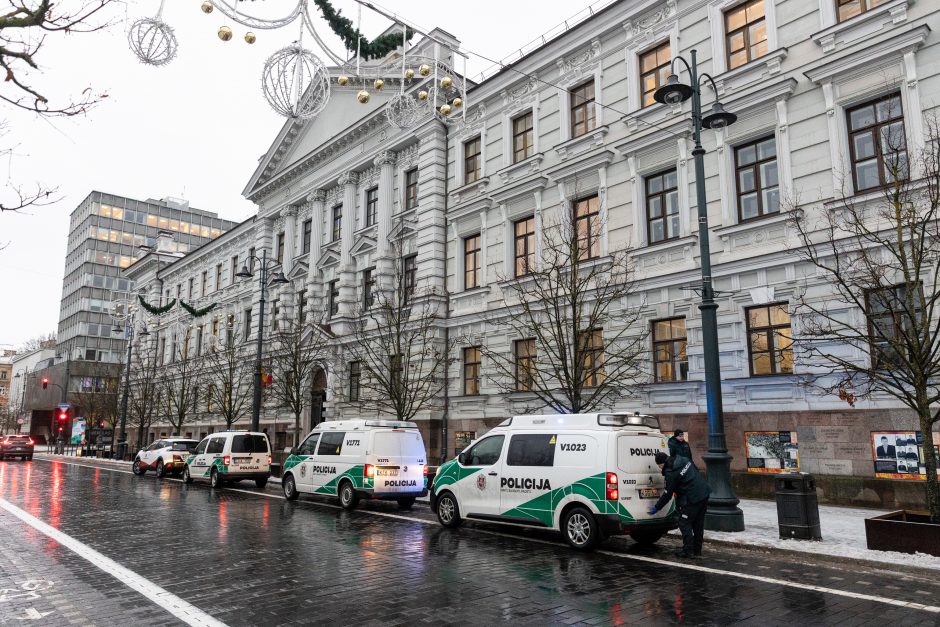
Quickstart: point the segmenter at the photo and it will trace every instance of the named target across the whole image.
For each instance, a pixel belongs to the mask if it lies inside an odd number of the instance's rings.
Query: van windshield
[[[237,435],[233,437],[231,451],[233,454],[242,453],[268,453],[268,445],[267,438],[262,435]]]

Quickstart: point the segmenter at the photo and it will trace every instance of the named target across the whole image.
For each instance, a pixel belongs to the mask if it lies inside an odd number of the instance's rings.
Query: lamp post
[[[123,460],[126,454],[127,441],[126,432],[126,424],[128,404],[129,386],[129,377],[131,365],[134,330],[134,326],[136,321],[136,311],[132,309],[130,317],[126,320],[123,328],[118,326],[112,328],[112,332],[124,332],[127,343],[126,363],[124,369],[124,379],[121,403],[120,416],[120,427],[116,453],[117,459]],[[139,335],[144,338],[150,334],[145,324]]]
[[[256,359],[253,389],[253,399],[251,425],[251,431],[258,431],[260,427],[260,415],[262,395],[262,364],[264,317],[266,299],[267,281],[268,272],[274,267],[281,265],[268,259],[266,249],[263,249],[261,258],[250,254],[248,260],[257,260],[260,265],[260,300],[257,337],[256,338]],[[255,275],[245,264],[236,276],[240,278],[249,279]],[[289,282],[279,270],[271,281],[271,285],[279,285]]]
[[[658,88],[654,94],[655,101],[675,106],[691,97],[694,148],[693,152],[696,180],[696,198],[699,228],[700,263],[702,276],[700,309],[702,316],[702,326],[708,425],[708,450],[703,456],[711,492],[706,515],[706,528],[715,531],[744,531],[744,518],[730,480],[730,463],[732,458],[728,453],[724,430],[717,321],[711,266],[704,168],[704,150],[701,143],[702,128],[720,129],[736,122],[737,116],[724,110],[717,98],[717,89],[712,78],[707,73],[699,75],[696,60],[696,50],[691,51],[691,65],[680,56],[673,59],[667,83]],[[701,89],[707,78],[716,94],[710,113],[702,115]],[[691,76],[691,85],[681,84],[674,70],[676,61],[681,61]]]

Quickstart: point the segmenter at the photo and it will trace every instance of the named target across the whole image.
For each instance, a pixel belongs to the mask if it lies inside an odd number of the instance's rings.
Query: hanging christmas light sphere
[[[342,86],[344,86],[348,85],[349,81],[349,77],[344,75],[340,75],[337,79],[338,84]]]
[[[429,95],[427,91],[422,90],[418,92],[418,99],[422,101],[426,101],[427,100]]]
[[[441,81],[441,87],[444,89],[448,89],[452,86],[453,82],[452,78],[448,76],[445,76]]]
[[[286,117],[306,119],[314,117],[322,111],[328,103],[330,95],[329,74],[322,61],[314,54],[295,43],[275,52],[265,63],[262,76],[262,85],[264,96],[275,111]]]
[[[450,105],[445,103],[440,106],[440,113],[445,116],[449,115],[451,112],[451,107]]]
[[[226,26],[223,26],[219,28],[217,35],[221,41],[226,42],[232,39],[233,33],[230,27]]]
[[[173,29],[158,18],[142,18],[133,23],[128,32],[128,39],[130,47],[139,60],[143,63],[155,66],[162,66],[172,61],[176,54],[178,45]]]
[[[420,104],[410,94],[404,93],[399,93],[392,98],[386,105],[386,116],[390,124],[400,129],[407,129],[415,126],[420,119],[425,115],[425,106]]]
[[[201,10],[206,14],[210,14],[214,10],[214,6],[211,2],[207,1],[204,1],[201,6]]]
[[[246,32],[244,36],[244,40],[249,44],[251,44],[255,43],[257,38],[254,32]]]
[[[414,77],[415,73],[413,69],[411,68],[407,68],[404,72],[404,78],[407,80],[412,80]]]
[[[462,106],[463,102],[461,98],[457,97],[458,98],[454,98],[451,104],[452,104],[453,108],[459,108]]]
[[[425,77],[429,75],[431,72],[431,68],[428,64],[423,64],[419,67],[419,71],[420,75]]]
[[[369,92],[364,90],[360,90],[357,95],[357,99],[359,103],[364,104],[369,102],[370,96]]]
[[[384,87],[384,80],[380,79],[376,79],[373,85],[375,90],[377,91],[381,91]]]

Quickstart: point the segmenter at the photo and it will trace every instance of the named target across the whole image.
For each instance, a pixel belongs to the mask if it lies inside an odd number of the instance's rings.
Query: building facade
[[[15,351],[3,351],[0,355],[0,421],[2,421],[4,432],[15,429],[13,413],[15,404],[12,387],[13,385],[13,360],[16,355]]]
[[[636,290],[615,307],[641,309],[643,323],[634,330],[649,347],[640,385],[609,409],[657,413],[666,428],[686,428],[696,454],[704,453],[706,431],[701,319],[694,287],[701,282],[689,107],[656,103],[651,95],[668,77],[672,57],[696,51],[700,70],[709,73],[724,107],[739,116],[736,125],[703,134],[714,284],[718,294],[720,357],[726,431],[735,471],[771,472],[795,468],[823,475],[872,478],[879,474],[872,441],[885,432],[914,441],[915,418],[888,397],[867,398],[852,406],[807,384],[813,371],[791,344],[801,334],[796,302],[832,298],[831,287],[793,252],[799,242],[787,218],[794,209],[821,216],[847,197],[874,203],[883,180],[883,153],[874,147],[886,133],[902,137],[912,155],[923,147],[925,128],[940,93],[936,28],[940,12],[929,3],[898,0],[881,2],[737,0],[619,1],[579,22],[469,90],[465,117],[449,125],[432,116],[406,133],[387,124],[379,97],[361,108],[333,101],[315,123],[287,122],[244,191],[260,207],[254,222],[169,266],[150,280],[134,279],[153,297],[209,269],[235,267],[251,248],[278,257],[289,283],[275,289],[269,314],[284,320],[296,315],[301,301],[328,304],[330,344],[350,343],[361,302],[377,277],[394,275],[394,258],[413,257],[414,281],[445,301],[438,334],[452,354],[442,395],[417,416],[433,458],[448,457],[506,417],[534,409],[531,393],[505,391],[477,347],[511,356],[525,339],[508,333],[507,300],[514,282],[525,281],[526,263],[538,263],[547,227],[577,215],[596,236],[589,246],[591,262],[602,263],[617,251],[627,251],[636,269]],[[352,399],[351,366],[340,359],[325,369],[323,416],[336,419],[362,411]],[[231,283],[218,297],[245,321],[257,320],[258,289]],[[619,329],[598,329],[600,345]],[[844,313],[865,323],[864,312],[848,310]],[[265,418],[271,426],[279,411],[271,407]]]
[[[18,352],[12,359],[12,383],[10,389],[10,402],[13,409],[13,414],[17,420],[22,419],[23,423],[19,425],[19,432],[29,433],[31,426],[31,413],[27,408],[28,389],[37,385],[38,381],[35,372],[54,359],[55,353],[55,340],[43,340],[40,348]]]

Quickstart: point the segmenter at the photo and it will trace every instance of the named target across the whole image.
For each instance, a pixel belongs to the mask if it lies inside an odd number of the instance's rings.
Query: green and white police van
[[[576,549],[590,549],[611,535],[628,534],[638,543],[651,544],[675,526],[674,503],[652,517],[647,510],[661,496],[665,481],[653,457],[659,451],[667,452],[667,443],[654,416],[635,414],[594,413],[565,415],[524,415],[510,418],[475,441],[456,458],[442,465],[435,476],[431,493],[431,505],[443,527],[457,527],[464,518],[557,530]]]
[[[344,509],[354,509],[360,498],[395,500],[402,509],[410,509],[418,496],[426,496],[428,475],[427,456],[422,437],[415,423],[401,421],[356,419],[324,422],[317,425],[300,446],[293,449],[284,464],[282,487],[287,500],[295,500],[301,493],[336,496]]]
[[[183,482],[190,483],[197,479],[208,479],[213,488],[222,488],[226,482],[253,480],[258,488],[264,488],[271,474],[271,454],[270,445],[266,433],[235,430],[229,430],[210,435],[203,439],[186,459],[183,469]]]

